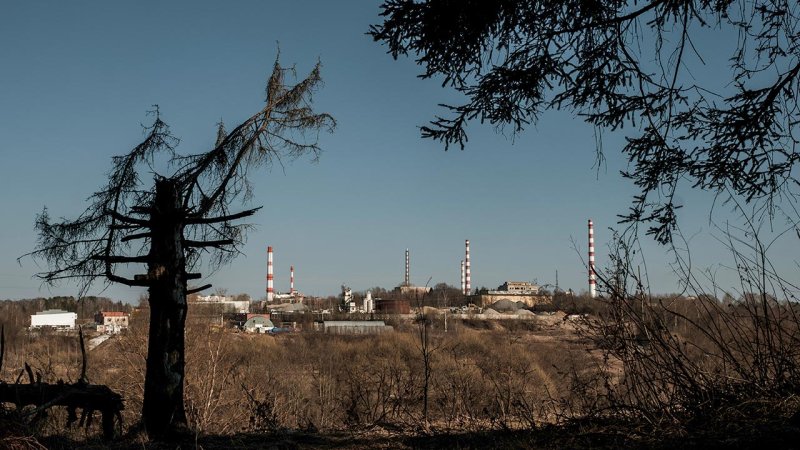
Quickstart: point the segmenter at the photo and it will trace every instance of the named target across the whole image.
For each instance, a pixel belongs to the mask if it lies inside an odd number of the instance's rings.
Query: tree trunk
[[[174,181],[162,179],[156,181],[156,190],[151,219],[151,231],[152,235],[148,276],[153,284],[149,287],[150,319],[148,350],[142,417],[148,435],[155,438],[168,437],[186,428],[187,423],[183,399],[184,383],[185,349],[184,335],[187,310],[185,266],[186,262],[182,244],[184,220],[179,192]]]
[[[0,381],[0,403],[12,403],[16,405],[19,414],[24,406],[33,405],[42,411],[54,406],[64,406],[68,408],[68,427],[77,419],[75,408],[81,408],[84,415],[96,410],[102,412],[102,426],[104,439],[109,440],[113,439],[115,430],[115,418],[119,419],[117,423],[121,431],[121,417],[120,412],[124,409],[122,396],[103,385],[93,385],[82,383],[64,384],[60,380],[58,384],[38,383],[26,384],[7,384]],[[83,417],[80,425],[84,424]]]

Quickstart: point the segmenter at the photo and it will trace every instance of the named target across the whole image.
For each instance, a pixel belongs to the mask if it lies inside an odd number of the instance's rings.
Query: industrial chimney
[[[465,242],[466,249],[465,260],[465,284],[464,295],[469,295],[471,291],[471,284],[470,261],[470,244],[468,238]]]
[[[593,223],[591,219],[588,219],[588,232],[589,248],[588,252],[589,276],[589,287],[591,299],[596,297],[596,285],[595,262],[594,234],[593,229]]]
[[[272,302],[274,298],[273,275],[273,251],[271,246],[268,246],[267,279],[267,301]]]
[[[294,290],[294,269],[292,264],[290,267],[290,295],[294,295],[295,291]]]
[[[460,283],[461,292],[464,293],[465,291],[465,280],[466,282],[465,275],[465,261],[461,259],[460,266],[460,271],[461,269],[460,277],[461,275],[460,281],[461,285]]]
[[[405,252],[405,271],[404,286],[410,286],[410,255],[408,247]]]

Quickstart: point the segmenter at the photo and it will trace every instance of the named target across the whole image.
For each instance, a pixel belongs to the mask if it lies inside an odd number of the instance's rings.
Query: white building
[[[60,310],[46,310],[41,312],[31,315],[31,328],[35,328],[50,327],[60,329],[75,329],[77,318],[77,313]]]
[[[371,291],[368,291],[366,296],[363,301],[363,311],[366,313],[373,313],[374,311],[374,300],[371,295]]]
[[[324,321],[322,325],[322,329],[325,333],[338,334],[378,334],[393,331],[393,327],[385,325],[385,321]]]
[[[490,294],[500,293],[504,293],[526,295],[538,295],[541,286],[528,282],[523,282],[507,281],[499,286],[496,291],[489,291]]]
[[[242,313],[249,313],[250,302],[249,299],[237,301],[233,296],[215,295],[210,295],[206,296],[197,296],[197,304],[217,305],[229,312]]]

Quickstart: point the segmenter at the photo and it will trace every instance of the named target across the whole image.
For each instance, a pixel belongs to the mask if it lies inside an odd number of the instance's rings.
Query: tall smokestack
[[[589,282],[590,296],[595,299],[596,296],[596,285],[595,262],[594,234],[593,227],[593,223],[590,218],[588,221],[588,229],[589,251],[588,255],[589,261]]]
[[[465,258],[465,285],[464,294],[469,295],[471,291],[471,284],[470,261],[470,244],[468,238],[465,242],[466,249]]]
[[[290,295],[294,295],[294,270],[293,266],[294,265],[290,266]]]
[[[268,246],[267,279],[267,301],[269,302],[273,301],[274,297],[273,278],[273,250],[271,246]]]
[[[465,267],[465,261],[461,260],[460,264],[461,276],[460,283],[461,292],[464,293],[466,288]]]
[[[404,285],[406,286],[410,286],[410,255],[408,247],[405,252],[405,272]]]

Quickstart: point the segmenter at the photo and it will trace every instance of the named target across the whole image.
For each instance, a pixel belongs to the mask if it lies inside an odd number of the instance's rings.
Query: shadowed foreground
[[[113,449],[170,449],[179,448],[234,449],[267,448],[282,449],[308,448],[315,449],[339,448],[350,449],[404,449],[421,448],[444,449],[484,449],[488,448],[549,449],[563,448],[630,449],[654,448],[659,449],[686,448],[708,449],[769,448],[785,449],[796,448],[800,433],[800,427],[788,424],[760,424],[751,428],[735,430],[699,430],[687,436],[670,436],[661,438],[638,433],[635,429],[617,424],[591,424],[586,423],[561,426],[550,426],[531,431],[499,431],[451,434],[413,435],[372,432],[367,434],[336,433],[320,434],[298,432],[266,434],[252,433],[223,436],[188,437],[184,440],[157,444],[142,441],[137,438],[129,437],[115,443],[89,442],[76,442],[56,437],[51,437],[38,441],[49,449],[83,448],[92,449],[108,448]]]

